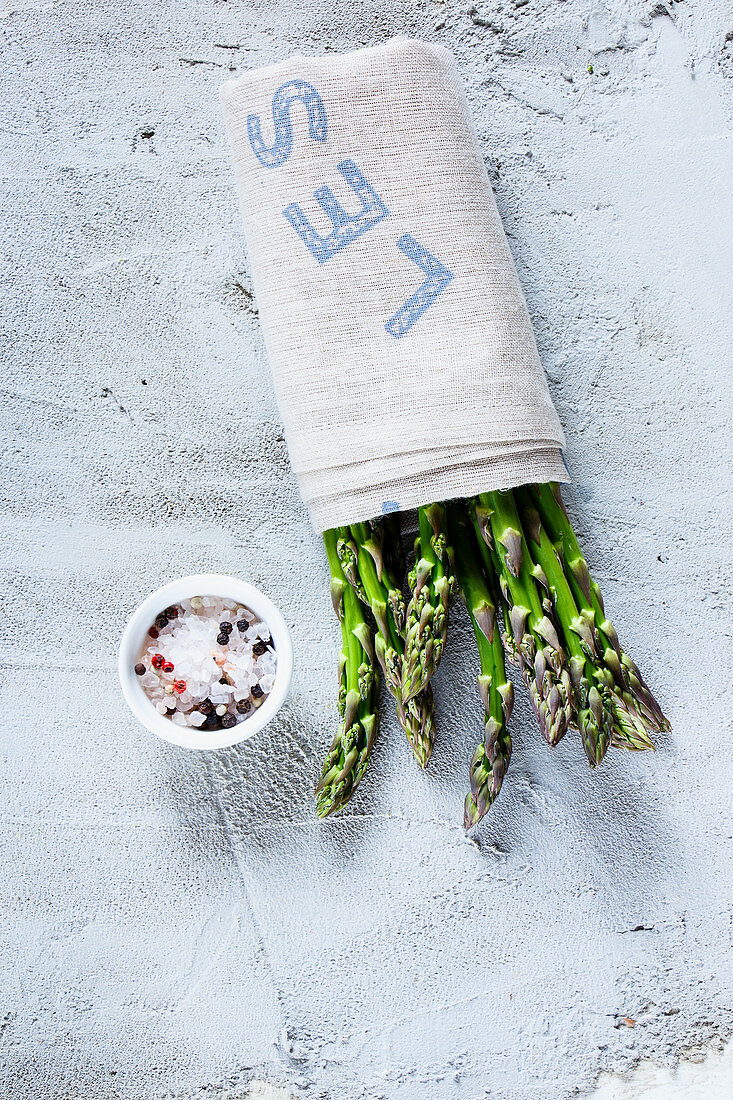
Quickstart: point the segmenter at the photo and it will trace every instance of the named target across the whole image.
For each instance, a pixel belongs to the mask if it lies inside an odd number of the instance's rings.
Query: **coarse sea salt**
[[[212,730],[228,729],[245,721],[262,704],[274,685],[277,669],[277,657],[269,628],[249,609],[233,601],[211,596],[200,596],[182,601],[160,613],[150,627],[135,667],[142,689],[158,711],[177,725]]]

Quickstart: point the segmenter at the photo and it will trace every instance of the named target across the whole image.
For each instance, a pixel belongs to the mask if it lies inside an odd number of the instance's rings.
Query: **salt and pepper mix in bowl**
[[[207,729],[228,729],[245,720],[262,704],[274,686],[277,658],[269,627],[249,609],[230,600],[204,595],[181,601],[159,613],[150,627],[135,666],[141,686],[159,713],[179,725]]]
[[[148,598],[133,615],[121,641],[119,670],[123,691],[132,711],[150,729],[164,739],[191,748],[222,748],[245,739],[260,730],[275,714],[287,695],[292,667],[292,652],[288,630],[280,613],[264,595],[247,583],[218,575],[201,575],[172,582]]]

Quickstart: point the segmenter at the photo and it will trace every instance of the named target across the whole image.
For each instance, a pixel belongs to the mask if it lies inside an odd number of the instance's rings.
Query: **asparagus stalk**
[[[455,503],[448,506],[448,522],[451,542],[454,548],[457,581],[467,607],[476,638],[480,662],[479,689],[485,708],[485,731],[471,761],[470,774],[470,791],[466,796],[464,808],[464,828],[469,829],[483,817],[499,793],[511,756],[512,742],[507,726],[513,704],[513,685],[506,677],[503,646],[496,619],[495,575],[493,571],[487,576],[472,523],[464,506]]]
[[[613,730],[613,695],[598,659],[592,613],[578,609],[560,561],[528,494],[523,490],[515,490],[516,498],[522,508],[524,533],[533,559],[543,573],[570,658],[570,669],[576,700],[576,712],[583,745],[591,767],[597,766],[602,760],[610,743]]]
[[[620,664],[616,650],[609,641],[609,631],[615,633],[610,623],[605,622],[599,628],[593,607],[584,592],[589,590],[590,578],[587,585],[581,581],[582,573],[575,565],[572,569],[566,562],[563,570],[563,549],[551,541],[534,506],[535,496],[525,488],[520,494],[528,531],[533,529],[544,547],[544,552],[550,556],[551,564],[557,575],[559,585],[567,588],[579,616],[577,621],[568,620],[567,624],[574,633],[579,633],[586,661],[590,661],[593,667],[586,665],[587,681],[596,683],[612,714],[611,743],[618,747],[625,747],[635,751],[654,748],[647,729],[655,727],[649,723],[633,694],[628,689],[624,680],[619,674]],[[572,602],[565,601],[566,613],[572,614]],[[582,566],[587,574],[584,560]]]
[[[406,609],[402,586],[402,580],[404,576],[404,557],[401,553],[401,538],[395,526],[379,520],[373,520],[366,524],[357,525],[360,533],[360,545],[373,559],[378,581],[386,591],[387,603],[391,611],[396,631],[399,635],[404,637]]]
[[[405,554],[402,539],[400,513],[392,513],[382,517],[378,520],[372,521],[373,528],[378,531],[383,549],[384,559],[388,574],[394,583],[395,587],[402,592],[406,569]]]
[[[431,688],[427,687],[408,700],[402,698],[402,675],[404,655],[404,641],[399,624],[404,622],[404,605],[401,592],[395,587],[396,583],[386,566],[382,549],[374,540],[374,525],[367,523],[353,524],[338,540],[337,552],[342,561],[354,562],[355,585],[354,590],[370,609],[376,624],[375,654],[384,672],[386,684],[396,700],[398,718],[419,763],[424,769],[432,752],[435,736],[432,712],[433,701]]]
[[[423,690],[439,665],[446,639],[449,606],[455,590],[453,554],[446,536],[446,510],[444,504],[435,503],[418,509],[419,534],[416,543],[416,563],[408,578],[412,596],[407,611],[405,651],[402,673],[402,696],[405,703]]]
[[[321,819],[339,810],[349,801],[365,772],[378,727],[378,681],[374,664],[374,632],[365,619],[361,603],[344,575],[336,546],[342,531],[330,530],[323,535],[331,573],[331,595],[334,609],[341,623],[342,647],[339,662],[339,708],[341,724],[324,762],[321,779],[316,789],[316,813]]]
[[[513,636],[510,608],[511,604],[511,597],[503,574],[491,531],[490,530],[489,511],[474,500],[467,505],[467,514],[473,524],[478,550],[486,575],[494,578],[494,589],[498,586],[499,592],[496,599],[497,613],[501,613],[504,630],[502,639],[506,658],[521,671],[522,665],[522,658]]]
[[[670,725],[635,664],[621,648],[616,631],[606,615],[600,588],[590,575],[588,567],[561,499],[559,486],[546,484],[531,486],[531,494],[542,521],[563,563],[565,572],[579,607],[592,613],[599,647],[602,651],[604,662],[615,682],[635,730],[628,738],[616,731],[628,748],[653,748],[653,743],[642,727],[658,732],[669,731]]]
[[[475,522],[478,533],[490,549],[490,558],[496,563],[505,597],[509,604],[510,634],[521,661],[522,675],[543,736],[549,745],[554,747],[564,735],[573,717],[573,692],[566,656],[554,625],[548,616],[549,601],[543,600],[539,586],[544,580],[542,572],[534,567],[522,532],[522,528],[511,491],[498,491],[480,495],[475,511]]]
[[[427,684],[418,694],[408,701],[396,700],[398,718],[412,748],[414,756],[421,768],[426,768],[433,750],[435,739],[435,728],[433,716],[433,694],[431,685]]]

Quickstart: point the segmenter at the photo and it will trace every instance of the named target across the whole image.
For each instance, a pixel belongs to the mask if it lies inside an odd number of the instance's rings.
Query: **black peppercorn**
[[[165,614],[169,621],[176,619],[179,615],[179,608],[176,606],[171,606],[166,609]]]
[[[219,624],[221,633],[231,634],[233,629],[232,622],[224,621]]]
[[[217,715],[212,711],[212,713],[208,714],[201,728],[212,730],[211,729],[219,728],[219,720]]]
[[[257,656],[263,655],[267,651],[267,647],[264,641],[258,640],[254,645],[252,649],[253,654]]]
[[[236,704],[236,710],[241,714],[245,714],[249,712],[251,708],[249,701],[245,699],[241,699]]]
[[[229,633],[221,632],[217,637],[217,643],[221,645],[227,645],[229,642]]]
[[[249,625],[247,621],[242,619],[236,622],[237,628],[240,633],[244,633],[247,629]]]
[[[168,623],[168,619],[166,613],[162,612],[157,616],[155,620],[155,624],[159,629],[163,629]]]
[[[264,693],[259,683],[256,683],[251,689],[251,693],[253,697],[257,699],[263,697]]]
[[[134,667],[134,670],[137,676],[143,676],[146,670],[145,666],[142,662],[138,662]]]
[[[209,699],[207,699],[197,705],[197,710],[205,715],[209,715],[213,710],[213,702]]]
[[[236,719],[234,715],[230,713],[227,713],[221,717],[221,724],[222,728],[227,729],[233,727],[236,723]]]

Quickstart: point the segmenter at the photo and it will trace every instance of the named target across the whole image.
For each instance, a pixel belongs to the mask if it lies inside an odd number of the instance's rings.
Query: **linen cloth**
[[[222,104],[232,149],[254,288],[291,462],[314,526],[319,530],[430,502],[533,482],[569,480],[561,455],[564,436],[548,390],[527,311],[452,53],[436,45],[399,38],[377,47],[322,57],[298,57],[250,72],[222,87]]]

